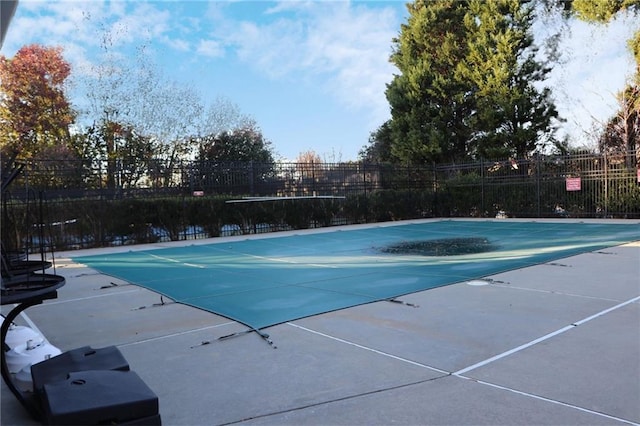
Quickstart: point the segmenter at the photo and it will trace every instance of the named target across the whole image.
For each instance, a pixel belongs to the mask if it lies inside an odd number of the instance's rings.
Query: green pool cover
[[[572,255],[601,249],[640,239],[640,227],[638,223],[625,224],[491,221],[437,221],[345,230],[223,242],[200,245],[78,257],[72,259],[107,274],[152,290],[179,302],[221,315],[257,329],[309,316],[371,302],[390,299],[407,294],[555,260]]]

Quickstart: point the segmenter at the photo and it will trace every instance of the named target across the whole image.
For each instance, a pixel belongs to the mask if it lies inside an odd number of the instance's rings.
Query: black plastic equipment
[[[71,350],[49,359],[32,365],[31,372],[34,392],[39,393],[43,392],[45,384],[66,380],[70,373],[89,370],[108,370],[129,371],[130,368],[128,363],[117,347],[111,346],[103,348],[95,349],[89,346],[83,347]]]
[[[44,385],[43,398],[43,406],[46,423],[53,425],[97,425],[116,424],[161,425],[158,398],[134,371],[90,370],[70,373],[68,379]]]

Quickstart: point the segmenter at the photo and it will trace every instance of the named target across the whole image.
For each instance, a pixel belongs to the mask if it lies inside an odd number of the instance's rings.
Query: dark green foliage
[[[536,59],[538,49],[535,45],[532,33],[534,14],[533,7],[518,0],[470,0],[469,12],[465,17],[465,27],[468,39],[468,54],[458,68],[459,74],[473,82],[477,111],[469,121],[475,134],[469,150],[483,158],[503,158],[511,156],[521,158],[553,141],[553,123],[559,116],[551,100],[551,92],[549,88],[537,89],[535,85],[545,80],[552,68]]]
[[[159,240],[158,236],[153,232],[153,227],[158,217],[160,206],[158,202],[152,203],[143,199],[126,199],[105,203],[104,207],[105,213],[102,217],[105,231],[104,238],[108,241],[118,244],[145,243],[155,242]]]
[[[607,206],[607,210],[613,212],[623,211],[640,212],[640,183],[634,182],[631,178],[623,182],[610,181],[608,184],[607,196],[598,200],[600,205]],[[639,217],[637,213],[635,217]]]
[[[264,138],[260,130],[250,127],[246,127],[203,137],[196,140],[200,147],[197,159],[191,171],[191,183],[195,189],[206,190],[224,185],[232,189],[231,193],[252,194],[256,185],[273,180],[274,176],[274,160],[270,142]]]
[[[368,198],[368,204],[369,212],[368,221],[373,222],[380,222],[420,218],[429,217],[433,217],[433,194],[431,190],[382,190],[372,193]]]
[[[483,217],[487,215],[481,190],[482,182],[481,177],[477,174],[472,172],[449,178],[441,184],[438,190],[438,210],[440,215],[450,217]]]
[[[184,200],[184,215],[189,226],[201,226],[204,232],[207,236],[214,237],[220,236],[221,229],[224,224],[233,223],[230,213],[230,209],[225,209],[225,198],[203,197],[189,197]]]
[[[155,204],[153,213],[149,216],[154,219],[151,223],[160,228],[166,231],[170,240],[174,241],[184,239],[180,236],[184,236],[185,228],[185,208],[184,201],[178,198],[179,199],[160,199]]]
[[[602,190],[606,182],[599,179],[582,179],[582,191],[566,192],[564,180],[541,180],[513,177],[503,183],[491,182],[494,178],[466,172],[442,181],[434,194],[432,188],[405,190],[381,190],[350,195],[343,200],[285,200],[251,203],[227,203],[228,197],[188,197],[60,200],[45,203],[43,228],[30,226],[39,222],[38,202],[33,201],[29,204],[16,202],[3,207],[2,238],[11,248],[24,247],[32,249],[44,240],[47,247],[58,250],[155,242],[220,236],[223,226],[237,226],[241,234],[321,227],[347,223],[366,223],[434,217],[496,217],[501,211],[510,217],[610,217],[609,212],[627,212],[622,217],[640,217],[640,188],[633,175],[607,180],[607,191]]]
[[[412,164],[422,164],[434,161],[451,161],[466,155],[465,146],[470,136],[470,130],[466,121],[472,112],[473,104],[469,102],[470,86],[467,81],[455,77],[457,66],[466,56],[466,44],[463,23],[468,1],[446,0],[434,2],[419,0],[407,5],[409,16],[407,24],[403,24],[398,38],[394,40],[394,51],[390,59],[400,71],[388,86],[386,94],[390,105],[392,118],[390,124],[392,137],[391,154],[400,162]]]
[[[220,236],[223,225],[238,225],[244,235],[268,231],[332,226],[337,217],[353,218],[360,222],[410,219],[430,216],[432,205],[432,193],[428,191],[399,191],[389,190],[374,193],[367,197],[355,196],[345,199],[287,200],[247,203],[227,203],[228,198],[210,197],[135,198],[127,199],[89,199],[51,202],[46,215],[58,223],[70,221],[64,228],[46,228],[46,238],[53,241],[57,248],[79,248],[146,243],[193,238],[194,229],[201,229],[201,238]],[[13,217],[22,217],[26,207],[14,205],[10,210]],[[21,230],[16,238],[24,239],[27,235]]]
[[[107,209],[107,202],[102,199],[84,199],[82,200],[75,200],[71,202],[57,203],[55,204],[67,207],[65,217],[71,216],[71,212],[76,213],[72,217],[76,219],[76,224],[72,229],[77,233],[74,236],[79,246],[95,247],[104,245],[103,241],[106,239],[105,230],[105,222],[108,216],[104,213],[111,213]]]
[[[375,153],[390,138],[391,160],[409,164],[427,164],[431,162],[455,162],[471,158],[502,158],[506,156],[526,157],[536,149],[554,141],[554,123],[558,116],[548,88],[537,88],[545,80],[551,68],[538,61],[532,35],[533,9],[528,3],[518,0],[449,0],[435,1],[417,0],[407,5],[409,16],[406,24],[402,25],[399,37],[394,40],[394,51],[390,58],[400,71],[388,86],[386,93],[391,109],[392,118],[386,125],[391,131],[374,134],[369,152]]]
[[[367,194],[363,193],[358,193],[346,198],[344,202],[344,216],[348,223],[358,224],[361,223],[367,223],[370,216],[369,211],[369,200]]]
[[[341,213],[343,206],[343,201],[339,199],[321,199],[316,201],[311,217],[313,222],[320,227],[325,227],[333,225],[334,219]]]
[[[391,148],[393,140],[392,129],[389,121],[387,121],[375,131],[371,133],[367,146],[363,147],[359,153],[360,160],[367,163],[379,163],[392,162],[393,158],[391,152]]]
[[[264,138],[260,130],[250,127],[221,132],[223,133],[206,136],[197,142],[201,145],[198,159],[217,163],[234,162],[247,162],[251,161],[265,163],[273,163],[273,157],[270,146],[270,142]]]

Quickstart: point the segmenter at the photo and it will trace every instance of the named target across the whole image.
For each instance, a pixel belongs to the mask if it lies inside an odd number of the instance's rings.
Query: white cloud
[[[175,19],[168,10],[179,9],[176,3],[153,2],[87,1],[34,2],[23,0],[20,6],[28,8],[28,13],[18,19],[12,33],[21,35],[21,39],[46,40],[63,45],[71,61],[77,63],[76,69],[88,67],[93,59],[87,55],[99,53],[97,48],[107,34],[113,51],[143,43],[165,46],[174,51],[184,52],[192,49],[201,56],[209,58],[223,58],[226,49],[233,48],[240,60],[271,79],[287,79],[296,84],[317,85],[347,107],[369,111],[376,126],[388,117],[388,107],[384,95],[385,85],[391,78],[394,69],[388,62],[391,40],[397,33],[400,23],[397,8],[381,6],[372,2],[353,3],[345,1],[284,1],[265,8],[265,16],[238,21],[230,18],[235,3],[223,2],[210,2],[201,20],[184,21]],[[208,26],[210,35],[204,30]]]
[[[307,44],[306,61],[310,67],[336,73],[336,77],[329,85],[330,91],[347,105],[354,108],[370,108],[381,122],[388,116],[388,105],[384,95],[385,84],[389,82],[395,69],[389,62],[392,39],[397,33],[401,21],[394,9],[380,8],[369,8],[363,5],[355,6],[349,3],[339,3],[332,13],[319,15],[311,31]]]
[[[190,44],[187,40],[183,39],[166,37],[161,38],[162,43],[170,47],[171,49],[182,52],[186,52],[190,50]]]
[[[206,57],[213,58],[220,57],[224,56],[224,48],[219,41],[212,40],[200,40],[196,49],[196,52],[201,55]]]
[[[267,14],[277,14],[282,12],[299,11],[309,9],[313,6],[314,0],[308,0],[290,1],[284,0],[276,3],[275,6],[269,8],[264,12]]]
[[[11,49],[16,49],[23,45],[38,42],[44,42],[49,45],[60,45],[65,46],[69,44],[82,43],[89,45],[99,43],[99,37],[97,37],[98,24],[106,14],[106,8],[104,3],[99,1],[83,2],[70,2],[64,1],[58,2],[26,1],[19,1],[18,9],[11,26]]]
[[[238,35],[234,37],[234,41],[237,45],[237,50],[239,58],[252,65],[260,71],[274,78],[283,77],[301,71],[300,65],[303,58],[304,50],[305,29],[301,23],[293,20],[279,20],[267,25],[261,25],[251,22],[243,22],[238,26],[239,31]]]
[[[3,52],[15,51],[23,45],[31,43],[43,43],[49,45],[60,45],[64,47],[81,44],[85,46],[100,46],[106,38],[113,49],[129,45],[154,42],[164,43],[171,48],[181,50],[185,48],[184,40],[172,38],[172,31],[182,23],[175,21],[165,6],[171,3],[156,2],[92,1],[45,1],[21,0],[19,5]]]
[[[118,15],[109,28],[112,37],[111,42],[116,46],[143,41],[149,41],[159,38],[170,30],[170,24],[171,16],[168,10],[160,10],[153,4],[138,2],[131,2],[132,8],[128,9],[123,15]]]
[[[266,11],[269,19],[261,21],[227,22],[227,27],[220,30],[227,44],[235,48],[239,58],[261,72],[275,79],[290,79],[302,82],[320,79],[320,84],[335,98],[348,107],[371,111],[372,120],[378,125],[388,117],[388,105],[384,95],[385,84],[391,80],[394,68],[388,61],[393,37],[397,35],[401,19],[397,14],[397,9],[373,4],[342,2],[290,2],[281,2]]]

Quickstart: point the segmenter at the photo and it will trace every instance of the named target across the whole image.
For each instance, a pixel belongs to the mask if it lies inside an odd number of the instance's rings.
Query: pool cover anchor
[[[143,310],[148,308],[149,307],[153,308],[154,307],[159,307],[164,306],[170,304],[177,303],[175,302],[165,302],[162,295],[160,295],[160,303],[153,303],[152,305],[146,306],[141,306],[137,308],[131,309],[134,311],[139,310]]]
[[[116,287],[120,287],[132,285],[131,283],[118,284],[118,283],[111,281],[110,280],[109,284],[103,285],[100,287],[99,288],[100,290],[109,289]],[[98,275],[96,274],[81,274],[76,277],[78,277],[92,275]]]
[[[545,264],[551,266],[566,267],[573,267],[570,265],[557,262],[550,262]]]
[[[119,285],[113,282],[110,282],[109,284],[101,286],[100,289],[100,290],[107,289],[111,288],[116,287]]]
[[[264,340],[271,346],[275,349],[277,348],[274,343],[270,338],[269,334],[263,332],[258,329],[252,327],[248,329],[243,331],[219,337],[217,340],[219,341],[224,340],[253,332],[255,332]],[[203,342],[202,345],[207,344],[211,342]]]
[[[491,284],[497,284],[510,285],[511,283],[512,282],[506,281],[504,281],[491,278],[483,278],[481,279]]]
[[[400,304],[416,308],[419,308],[419,305],[408,302],[403,301],[395,298],[390,298],[386,300],[393,303]]]

